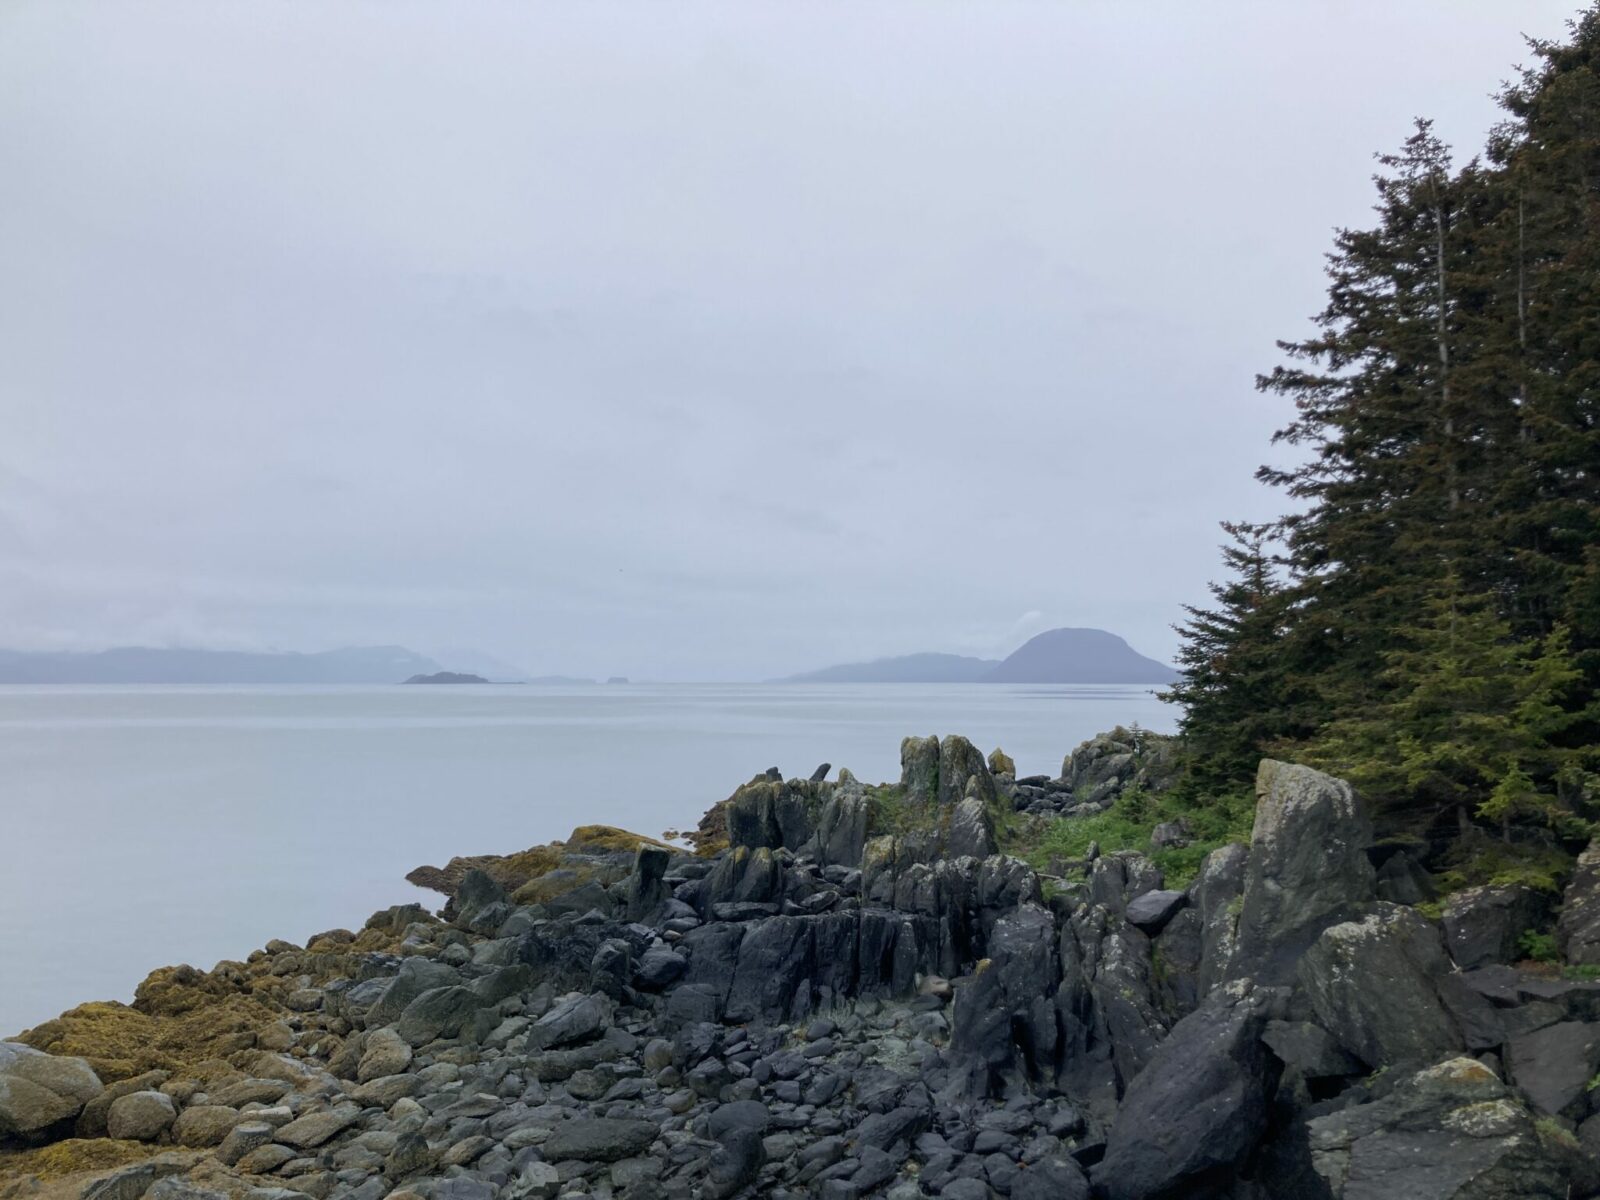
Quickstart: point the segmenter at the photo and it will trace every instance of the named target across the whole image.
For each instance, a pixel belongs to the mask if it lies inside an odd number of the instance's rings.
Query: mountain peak
[[[1093,628],[1064,627],[1043,632],[1030,639],[984,676],[984,682],[1113,684],[1170,683],[1176,676],[1174,668],[1136,652],[1123,638],[1107,631]]]

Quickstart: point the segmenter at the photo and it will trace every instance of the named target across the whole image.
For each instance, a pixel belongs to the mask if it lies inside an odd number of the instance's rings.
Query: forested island
[[[1177,737],[1117,728],[1067,751],[1058,775],[1019,777],[1009,756],[952,734],[906,738],[899,779],[870,784],[843,770],[757,774],[709,807],[693,829],[657,838],[586,824],[564,842],[420,867],[407,878],[447,897],[437,915],[415,902],[202,970],[180,965],[151,973],[129,1005],[91,1002],[0,1044],[0,1173],[14,1194],[162,1200],[480,1200],[566,1197],[1023,1200],[1533,1200],[1600,1196],[1600,853],[1596,750],[1600,705],[1600,284],[1600,10],[1590,11],[1503,91],[1504,120],[1481,155],[1458,166],[1425,121],[1382,165],[1374,224],[1337,235],[1325,312],[1260,383],[1288,404],[1279,440],[1291,465],[1261,469],[1290,514],[1268,525],[1228,524],[1223,578],[1183,624]]]

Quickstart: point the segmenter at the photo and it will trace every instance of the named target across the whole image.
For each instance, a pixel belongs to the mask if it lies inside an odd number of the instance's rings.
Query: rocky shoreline
[[[1009,822],[1101,813],[1126,788],[1163,786],[1161,740],[1133,746],[1124,733],[1093,740],[1067,758],[1060,779],[1019,779],[1001,752],[985,757],[963,737],[906,739],[899,784],[869,787],[842,771],[785,780],[775,769],[740,787],[690,834],[697,852],[607,827],[581,827],[566,843],[422,868],[409,877],[449,897],[438,916],[412,904],[376,913],[363,927],[270,944],[242,961],[155,971],[129,1005],[87,1004],[0,1045],[0,1195],[89,1200],[330,1200],[548,1200],[556,1197],[1027,1200],[1498,1198],[1600,1196],[1600,982],[1520,965],[1519,937],[1544,899],[1519,886],[1475,888],[1435,902],[1425,870],[1403,851],[1375,845],[1369,817],[1348,785],[1299,765],[1262,763],[1252,840],[1211,851],[1186,886],[1170,888],[1147,852],[1090,852],[1042,871],[1000,851]],[[1600,962],[1600,850],[1590,849],[1563,899],[1559,929],[1569,963]],[[1158,826],[1155,850],[1185,833]]]

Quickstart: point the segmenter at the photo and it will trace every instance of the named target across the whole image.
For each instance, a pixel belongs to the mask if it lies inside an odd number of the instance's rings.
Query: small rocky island
[[[1075,750],[1057,778],[1016,778],[1009,760],[958,737],[906,739],[898,783],[759,775],[712,808],[688,838],[694,851],[604,826],[582,826],[564,843],[420,868],[408,878],[447,897],[440,914],[406,904],[295,944],[277,940],[237,961],[156,970],[129,1005],[87,1003],[0,1046],[0,1195],[165,1200],[495,1200],[711,1198],[1114,1200],[1333,1198],[1344,1200],[1584,1197],[1600,1193],[1600,1126],[1591,1089],[1600,1064],[1600,982],[1521,962],[1518,941],[1543,898],[1520,885],[1472,887],[1441,900],[1417,855],[1375,840],[1364,804],[1345,782],[1295,764],[1262,762],[1251,837],[1204,852],[1178,877],[1190,829],[1163,823],[1145,848],[1042,857],[1027,839],[1047,823],[1095,820],[1128,794],[1159,795],[1167,774],[1164,739],[1118,731]],[[1600,850],[1590,848],[1566,891],[1556,928],[1569,963],[1600,963]]]
[[[406,685],[489,684],[490,680],[476,674],[448,671],[441,671],[429,674],[415,674],[403,681]]]

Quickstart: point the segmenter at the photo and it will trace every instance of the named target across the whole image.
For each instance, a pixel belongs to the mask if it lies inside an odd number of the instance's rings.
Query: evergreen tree
[[[1222,547],[1223,562],[1230,575],[1226,582],[1209,586],[1216,607],[1184,606],[1189,620],[1176,628],[1183,642],[1178,654],[1182,676],[1162,698],[1184,706],[1180,721],[1185,754],[1184,790],[1196,799],[1236,790],[1250,777],[1265,747],[1295,732],[1282,656],[1286,600],[1262,527],[1222,523],[1231,541]]]
[[[1421,804],[1435,816],[1452,807],[1462,807],[1507,829],[1514,818],[1533,815],[1550,825],[1571,820],[1556,794],[1573,757],[1552,743],[1571,717],[1562,707],[1563,696],[1579,677],[1560,627],[1537,642],[1516,640],[1488,597],[1463,593],[1459,580],[1451,575],[1425,604],[1420,621],[1398,632],[1398,645],[1384,654],[1385,700],[1331,722],[1304,750],[1305,757],[1348,778],[1366,794],[1394,808]]]
[[[1373,227],[1339,232],[1328,260],[1328,301],[1310,338],[1279,344],[1288,360],[1257,383],[1294,404],[1294,417],[1274,438],[1297,453],[1292,466],[1262,468],[1257,477],[1284,490],[1294,511],[1270,531],[1283,550],[1271,565],[1247,537],[1224,552],[1230,582],[1211,587],[1218,607],[1188,610],[1181,679],[1168,695],[1187,707],[1182,722],[1193,782],[1216,794],[1245,783],[1258,752],[1311,757],[1353,777],[1380,803],[1380,818],[1414,820],[1456,809],[1508,831],[1521,820],[1563,823],[1584,804],[1588,748],[1600,739],[1600,3],[1559,43],[1532,43],[1536,61],[1500,97],[1508,119],[1492,133],[1485,159],[1457,168],[1426,120],[1381,165]]]

